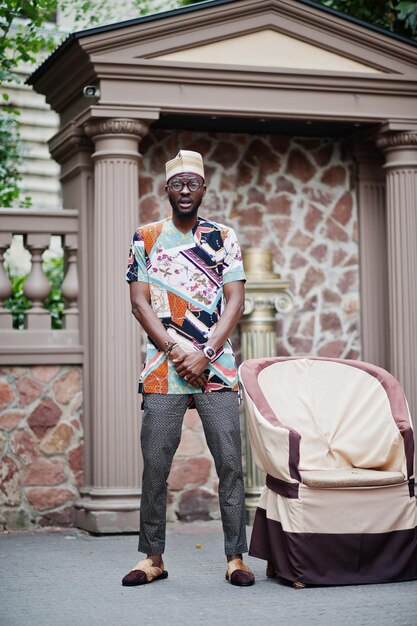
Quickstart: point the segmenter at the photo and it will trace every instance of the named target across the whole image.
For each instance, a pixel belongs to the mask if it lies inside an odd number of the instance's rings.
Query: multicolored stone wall
[[[242,247],[261,247],[272,250],[275,270],[289,283],[294,300],[294,308],[291,314],[277,321],[277,355],[299,354],[356,358],[360,355],[357,210],[355,194],[353,165],[342,140],[327,138],[290,138],[285,136],[214,133],[153,131],[141,143],[142,159],[140,173],[140,217],[142,224],[170,215],[170,206],[165,197],[164,163],[182,149],[197,150],[203,154],[208,189],[200,211],[202,215],[233,227],[237,233]],[[198,418],[193,414],[185,419],[182,443],[175,458],[170,480],[169,517],[182,519],[218,517],[217,496],[217,479]]]
[[[30,527],[34,525],[72,525],[74,517],[73,505],[78,496],[78,487],[83,484],[83,447],[81,369],[76,366],[49,366],[9,367],[0,369],[0,529],[10,530]]]

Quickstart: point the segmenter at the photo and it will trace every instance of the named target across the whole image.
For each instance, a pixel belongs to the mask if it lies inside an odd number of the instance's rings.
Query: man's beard
[[[180,219],[187,219],[187,218],[196,216],[197,214],[202,201],[202,198],[194,204],[193,209],[188,212],[183,212],[177,207],[176,203],[169,198],[169,199],[174,215]]]

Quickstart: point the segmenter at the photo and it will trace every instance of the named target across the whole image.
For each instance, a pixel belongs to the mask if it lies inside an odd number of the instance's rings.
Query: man
[[[242,553],[247,551],[245,521],[244,492],[238,407],[238,383],[234,356],[228,338],[242,315],[244,307],[244,273],[238,241],[232,229],[198,216],[198,210],[206,191],[202,156],[196,152],[181,150],[177,156],[166,163],[166,190],[172,209],[172,217],[139,228],[133,237],[127,274],[133,313],[148,335],[146,362],[141,375],[139,391],[143,393],[143,416],[141,441],[144,463],[140,521],[139,550],[148,556],[123,578],[122,584],[130,586],[144,584],[167,577],[162,557],[165,547],[166,505],[167,480],[174,455],[180,441],[184,413],[192,402],[201,418],[208,446],[213,456],[219,480],[219,496],[227,560],[226,578],[234,585],[245,586],[254,584],[254,575],[242,560]]]

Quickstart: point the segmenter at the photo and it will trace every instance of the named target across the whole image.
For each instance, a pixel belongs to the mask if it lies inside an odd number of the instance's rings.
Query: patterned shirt
[[[185,234],[180,232],[169,218],[138,228],[133,237],[126,276],[128,282],[139,281],[149,283],[152,308],[163,324],[171,338],[186,352],[197,350],[208,341],[224,309],[223,285],[232,281],[245,280],[240,247],[234,231],[228,227],[198,216],[194,229]],[[168,394],[193,394],[203,392],[201,388],[190,384],[178,375],[171,360],[148,339],[145,365],[140,378],[139,392]],[[228,340],[217,353],[214,361],[209,363],[205,372],[208,382],[204,392],[238,391],[236,363],[231,345]]]

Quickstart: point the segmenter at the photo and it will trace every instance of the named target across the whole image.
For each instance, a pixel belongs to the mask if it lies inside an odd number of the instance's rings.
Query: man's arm
[[[129,282],[130,290],[130,297],[133,314],[147,334],[153,341],[160,350],[164,350],[166,342],[171,342],[172,338],[168,333],[160,320],[150,305],[150,293],[149,284],[145,282],[135,282]],[[188,355],[178,346],[175,346],[168,356],[175,361],[175,358],[183,358]],[[207,382],[203,374],[205,366],[200,373],[193,378],[193,383],[204,389]],[[180,377],[186,377],[179,372]],[[176,369],[179,370],[175,364]]]
[[[231,335],[242,316],[244,311],[245,306],[244,283],[243,279],[224,284],[223,291],[226,302],[224,310],[217,324],[213,333],[209,339],[209,343],[216,351],[223,346],[225,342]]]
[[[147,334],[154,342],[159,349],[164,350],[165,342],[173,341],[162,323],[151,307],[150,302],[150,293],[149,284],[144,282],[129,282],[130,292],[130,297],[132,308],[132,312],[135,317]]]
[[[224,310],[218,322],[212,335],[210,336],[209,343],[216,351],[223,346],[225,342],[230,336],[242,316],[244,309],[244,281],[233,281],[223,286],[223,292],[225,297],[226,303]],[[174,356],[173,361],[180,376],[192,383],[202,374],[207,367],[209,361],[202,351],[192,353],[183,353],[186,355],[180,357]]]

